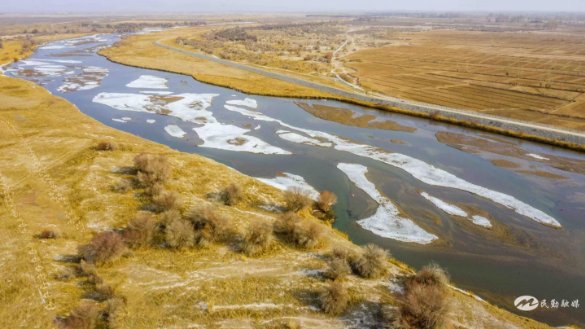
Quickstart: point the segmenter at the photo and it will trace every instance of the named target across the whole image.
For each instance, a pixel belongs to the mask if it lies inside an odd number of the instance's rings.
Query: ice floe
[[[156,120],[152,119],[148,119],[145,121],[149,124],[153,124],[156,123]]]
[[[438,208],[442,210],[446,213],[450,215],[462,217],[466,217],[469,215],[464,210],[454,205],[448,203],[442,200],[432,196],[425,192],[422,192],[421,195],[422,196],[426,199],[432,203]]]
[[[526,154],[526,155],[535,159],[549,161],[547,160],[551,160],[550,159],[537,154],[531,153],[530,153]]]
[[[256,109],[258,106],[257,101],[254,99],[250,98],[246,98],[243,100],[229,100],[225,103],[231,105],[244,106]]]
[[[167,125],[164,129],[168,134],[174,137],[179,138],[183,138],[186,134],[186,132],[176,125]]]
[[[126,122],[131,121],[131,118],[129,117],[124,117],[120,118],[112,118],[112,122],[113,121],[121,123],[128,123]]]
[[[150,75],[141,75],[139,78],[125,85],[130,88],[147,89],[168,89],[168,80],[164,78],[159,77]]]
[[[319,193],[314,187],[307,183],[305,179],[301,176],[289,173],[281,173],[280,175],[274,178],[263,178],[257,177],[257,179],[261,181],[278,189],[286,191],[292,189],[299,189],[303,191],[313,199],[318,199]]]
[[[417,225],[411,220],[401,216],[397,207],[377,190],[374,184],[367,179],[366,174],[368,170],[365,166],[359,164],[339,163],[337,166],[357,187],[365,192],[374,200],[379,204],[375,214],[367,218],[358,221],[359,225],[377,235],[388,238],[394,239],[399,241],[423,244],[427,244],[437,239],[436,235],[429,233]]]
[[[174,93],[171,91],[140,91],[138,92],[142,94],[159,95],[170,95]]]
[[[329,142],[322,142],[316,139],[307,137],[296,133],[284,130],[278,130],[277,135],[281,138],[288,141],[301,144],[306,144],[316,146],[328,147],[332,147],[334,145]]]
[[[193,128],[197,134],[204,142],[200,147],[212,148],[233,151],[247,152],[263,154],[274,154],[287,155],[292,153],[283,149],[271,145],[254,136],[247,135],[245,134],[251,131],[237,126],[214,122],[205,124],[201,127]]]
[[[99,87],[102,81],[109,73],[108,69],[94,66],[89,66],[91,67],[86,67],[81,70],[81,73],[75,75],[71,75],[65,78],[63,83],[58,89],[58,91],[63,92],[68,92],[86,90],[90,90]]]
[[[493,201],[535,221],[543,224],[555,227],[561,227],[560,223],[551,216],[519,200],[512,196],[499,192],[471,183],[448,172],[418,159],[399,153],[390,153],[372,146],[352,142],[328,133],[297,127],[287,124],[280,120],[272,118],[256,111],[252,111],[229,105],[224,105],[226,109],[255,119],[259,121],[275,122],[287,128],[304,133],[310,137],[324,141],[328,141],[334,144],[335,149],[352,153],[359,156],[376,160],[404,170],[415,178],[429,185],[459,189]]]
[[[475,224],[486,228],[491,228],[492,226],[490,220],[482,216],[476,215],[475,215],[471,217],[471,221]]]

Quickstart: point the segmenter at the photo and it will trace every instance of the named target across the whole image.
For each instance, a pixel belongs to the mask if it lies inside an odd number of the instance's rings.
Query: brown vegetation
[[[378,278],[385,274],[388,266],[387,259],[389,255],[387,251],[373,244],[370,244],[363,248],[361,254],[351,256],[350,261],[352,270],[358,275],[362,277],[371,279],[374,278]]]
[[[298,211],[312,204],[312,199],[308,196],[307,192],[300,188],[291,188],[285,192],[285,200],[286,208],[290,211]]]
[[[35,235],[36,238],[41,239],[54,239],[58,238],[59,234],[53,230],[47,229],[42,230],[39,234]]]
[[[173,191],[162,190],[153,196],[152,200],[155,212],[162,212],[174,209],[179,206],[179,194]]]
[[[98,143],[95,148],[98,151],[113,151],[117,149],[118,149],[118,145],[116,143],[108,141],[102,141]]]
[[[232,206],[238,203],[242,198],[243,193],[240,186],[237,185],[233,183],[229,185],[222,191],[220,198],[225,205]]]
[[[399,318],[395,321],[399,328],[426,329],[444,328],[446,324],[446,316],[449,310],[448,295],[448,277],[442,269],[435,265],[430,265],[422,269],[414,276],[406,280],[405,285],[405,291],[400,300]]]
[[[80,305],[73,310],[69,316],[55,319],[55,325],[60,329],[92,329],[96,328],[96,324],[98,320],[98,316],[100,312],[99,306],[95,302],[89,301],[83,301]]]
[[[210,207],[199,207],[191,210],[186,218],[191,224],[194,231],[194,241],[197,246],[205,246],[213,242],[220,242],[228,240],[232,235],[232,229],[231,231],[229,220],[214,209]]]
[[[273,230],[285,240],[297,247],[307,249],[313,249],[317,247],[321,244],[323,235],[323,227],[316,222],[306,219],[304,219],[293,213],[289,213],[282,214],[274,223]]]
[[[155,218],[151,214],[145,213],[140,213],[130,221],[126,229],[124,230],[123,235],[124,240],[130,247],[135,248],[144,247],[152,244],[156,233],[157,227],[157,222]]]
[[[144,187],[152,187],[158,184],[164,183],[171,175],[171,168],[166,157],[162,155],[155,155],[143,153],[134,158],[134,165],[138,173],[137,175],[139,183]]]
[[[246,255],[251,256],[256,256],[261,254],[265,252],[270,246],[272,242],[272,229],[270,225],[266,223],[262,222],[253,222],[249,227],[242,240],[241,245],[241,249]]]
[[[122,237],[118,233],[111,231],[107,231],[96,234],[92,239],[89,244],[83,245],[78,248],[79,256],[87,262],[92,263],[101,264],[113,261],[122,256],[126,250],[126,246]]]
[[[323,311],[329,314],[334,315],[339,315],[343,313],[347,307],[349,300],[349,295],[347,289],[341,281],[333,281],[327,286],[322,291],[319,296],[319,300]]]

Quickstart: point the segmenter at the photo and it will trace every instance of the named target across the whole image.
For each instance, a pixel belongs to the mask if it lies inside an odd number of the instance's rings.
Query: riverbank
[[[175,45],[174,40],[185,32],[180,28],[164,34],[158,33],[128,37],[114,47],[103,50],[99,53],[113,61],[123,64],[190,75],[202,82],[223,86],[253,94],[272,96],[304,98],[325,98],[343,101],[394,112],[421,117],[519,138],[581,151],[585,150],[585,136],[581,133],[504,118],[454,109],[384,96],[380,97],[360,94],[327,84],[320,80],[317,82],[277,71],[220,59],[216,57],[195,52]],[[216,67],[217,73],[210,75],[208,70]]]
[[[250,221],[272,221],[279,215],[257,208],[258,204],[282,204],[284,196],[282,192],[218,163],[196,155],[179,152],[103,125],[79,112],[73,105],[30,82],[0,76],[0,111],[1,139],[0,174],[2,189],[0,232],[3,242],[0,256],[3,265],[13,271],[2,271],[0,326],[49,327],[55,316],[68,314],[80,300],[88,298],[85,279],[72,274],[68,257],[77,253],[77,246],[86,243],[95,232],[122,228],[142,208],[144,200],[138,192],[120,192],[113,186],[129,177],[133,158],[142,151],[165,156],[174,170],[167,187],[177,192],[187,205],[207,205],[227,217],[234,228],[246,227]],[[379,303],[396,304],[395,297],[388,291],[389,277],[367,281],[352,276],[349,281],[353,303],[345,318],[327,316],[320,312],[314,300],[298,297],[322,288],[325,283],[320,275],[325,265],[323,257],[334,245],[356,250],[355,246],[328,227],[323,226],[327,243],[325,248],[309,252],[278,243],[272,252],[257,258],[248,258],[225,245],[214,244],[206,248],[177,251],[160,248],[137,249],[114,262],[96,270],[100,278],[115,288],[115,294],[125,300],[125,311],[115,321],[119,327],[151,328],[153,323],[163,327],[173,326],[204,325],[215,326],[246,322],[251,326],[264,326],[285,319],[299,319],[307,324],[302,327],[325,327],[338,328],[348,325],[348,321],[377,321],[371,313]],[[452,291],[450,295],[454,308],[449,317],[455,324],[477,328],[505,327],[544,328],[548,326],[514,315],[478,300],[467,294]],[[237,184],[244,192],[241,201],[234,206],[225,206],[210,199],[209,195],[220,191],[230,184]],[[394,261],[388,264],[392,278],[409,273],[408,269]],[[45,240],[34,237],[45,230],[55,232],[58,238]],[[102,143],[116,146],[114,150],[99,150]],[[186,312],[195,304],[204,309]],[[309,220],[317,221],[310,214],[302,213]]]

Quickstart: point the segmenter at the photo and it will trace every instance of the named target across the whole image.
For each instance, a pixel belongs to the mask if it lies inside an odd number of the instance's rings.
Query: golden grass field
[[[345,58],[345,65],[353,70],[361,85],[369,90],[392,96],[468,110],[581,131],[585,130],[585,45],[578,32],[493,32],[435,30],[415,32],[396,32],[389,36],[392,44],[384,47],[360,50]]]
[[[283,203],[283,193],[225,166],[197,155],[182,153],[105,126],[82,114],[72,105],[30,82],[0,76],[0,245],[0,328],[54,328],[53,321],[56,316],[66,316],[87,295],[85,279],[71,274],[75,265],[67,261],[67,257],[75,254],[78,246],[87,242],[95,232],[124,227],[143,205],[138,191],[114,192],[111,186],[129,175],[117,169],[131,167],[133,157],[142,152],[165,155],[173,169],[165,188],[178,192],[185,206],[208,205],[227,217],[235,230],[243,229],[253,221],[273,222],[275,214],[256,208],[259,203]],[[230,327],[253,328],[282,327],[279,323],[291,320],[301,322],[303,328],[338,328],[362,317],[360,305],[394,304],[395,298],[388,288],[388,278],[368,280],[350,276],[347,280],[351,296],[349,314],[344,318],[328,316],[320,312],[312,295],[326,283],[315,271],[325,267],[323,256],[333,247],[357,248],[340,234],[321,223],[325,232],[325,241],[318,250],[307,252],[279,242],[267,253],[257,258],[249,258],[232,250],[229,245],[213,244],[206,248],[177,251],[155,247],[134,250],[115,261],[96,269],[99,275],[123,301],[123,307],[110,322],[110,328],[177,328],[194,327],[223,328]],[[453,306],[448,318],[456,327],[491,328],[549,328],[543,324],[513,315],[460,292],[452,291],[449,298]],[[242,201],[230,207],[209,200],[208,193],[219,191],[233,182],[245,190]],[[388,263],[390,277],[401,276],[411,270],[393,260]],[[58,233],[58,239],[43,240],[33,237],[46,228]],[[97,151],[95,146],[103,140],[118,145],[115,151]],[[316,221],[307,210],[300,213],[310,221]]]

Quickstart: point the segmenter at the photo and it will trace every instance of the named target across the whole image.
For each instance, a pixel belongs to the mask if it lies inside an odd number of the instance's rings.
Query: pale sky
[[[1,5],[0,12],[75,12],[79,13],[104,12],[137,12],[160,13],[237,12],[339,12],[347,11],[362,12],[407,10],[418,11],[543,11],[566,12],[585,12],[585,0],[287,0],[156,0],[0,0]]]

